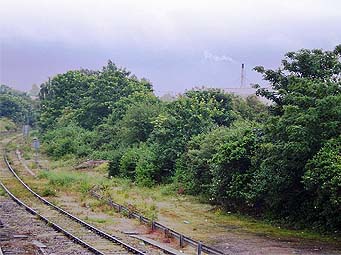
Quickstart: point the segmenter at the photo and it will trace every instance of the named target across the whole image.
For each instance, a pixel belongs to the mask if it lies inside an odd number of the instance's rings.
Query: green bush
[[[156,157],[154,152],[145,144],[141,143],[138,147],[134,147],[130,148],[125,152],[120,160],[120,175],[123,177],[127,177],[135,181],[142,186],[146,186],[150,187],[155,183],[155,179],[157,174],[157,169],[155,165]]]
[[[110,153],[109,170],[108,175],[111,176],[116,176],[120,175],[120,161],[123,155],[125,150],[121,149],[116,149],[118,150],[115,150]]]
[[[249,197],[255,209],[267,214],[278,220],[289,222],[296,225],[305,226],[323,225],[325,231],[329,231],[340,228],[336,224],[339,220],[339,216],[333,216],[335,211],[333,195],[337,186],[327,178],[337,179],[338,165],[329,164],[327,160],[335,162],[335,154],[328,152],[328,148],[322,149],[330,140],[335,139],[341,135],[341,90],[340,85],[341,64],[340,60],[341,52],[341,44],[332,51],[325,51],[318,49],[310,50],[304,49],[297,52],[291,52],[287,53],[281,67],[275,70],[265,70],[263,66],[254,68],[263,75],[264,79],[270,82],[271,89],[260,88],[256,93],[273,102],[270,107],[271,114],[265,123],[263,131],[264,136],[252,164],[254,171],[249,183],[251,191]],[[321,158],[322,153],[327,159]]]
[[[139,154],[139,160],[137,161],[136,168],[136,181],[139,185],[144,186],[150,187],[154,185],[155,183],[157,173],[158,175],[158,170],[155,164],[155,162],[157,159],[155,153],[148,147],[144,145],[140,147]]]
[[[311,160],[309,160],[306,166],[306,171],[303,177],[303,182],[307,191],[310,193],[311,199],[309,216],[308,217],[315,220],[315,224],[318,224],[318,227],[322,226],[326,226],[331,229],[336,229],[337,226],[341,226],[341,214],[340,216],[341,207],[341,135],[337,138],[329,140]]]
[[[222,127],[215,129],[208,133],[201,134],[192,138],[188,144],[186,152],[177,160],[176,169],[176,173],[174,179],[185,192],[191,194],[200,194],[222,204],[222,198],[228,196],[226,192],[230,189],[236,190],[235,185],[241,181],[241,177],[233,176],[240,171],[246,171],[250,167],[254,144],[256,143],[257,125],[251,122],[245,121],[236,121],[230,128]],[[243,156],[239,155],[240,159],[232,159],[232,153],[246,154]],[[230,194],[227,200],[232,201]],[[243,169],[240,168],[245,164]]]
[[[91,154],[94,148],[92,147],[93,137],[93,133],[84,129],[73,124],[68,125],[70,126],[56,128],[56,129],[48,131],[43,137],[44,147],[47,154],[55,158],[59,158],[70,154],[74,155],[78,157],[85,157]]]
[[[120,174],[122,177],[126,177],[132,179],[130,180],[135,180],[135,171],[137,163],[140,157],[139,153],[140,151],[141,150],[137,147],[131,147],[133,148],[129,148],[122,156],[119,164]]]
[[[259,130],[251,125],[244,124],[242,125],[231,129],[231,134],[228,141],[219,147],[216,154],[213,157],[210,163],[212,176],[212,182],[210,186],[210,197],[215,201],[231,209],[239,210],[247,207],[250,177],[252,170],[252,159],[257,148],[257,143],[259,139],[258,134]]]
[[[229,126],[235,119],[236,115],[232,110],[232,98],[230,94],[225,93],[221,90],[217,89],[194,89],[187,92],[176,100],[167,104],[166,111],[155,118],[153,122],[154,128],[147,142],[150,143],[158,157],[157,167],[160,174],[156,181],[159,182],[168,182],[174,174],[178,158],[185,152],[187,144],[193,136],[208,132],[213,129],[219,126]]]
[[[197,194],[208,195],[212,179],[211,167],[210,162],[216,152],[217,153],[218,148],[227,141],[231,130],[225,127],[221,127],[213,130],[206,134],[201,134],[193,137],[188,143],[186,152],[177,160],[174,179],[184,190],[187,194]]]
[[[0,85],[0,118],[4,117],[9,119],[17,124],[23,124],[23,123],[27,124],[34,125],[36,118],[36,104],[27,94],[23,92],[17,91],[5,85]],[[9,129],[12,125],[10,123]]]

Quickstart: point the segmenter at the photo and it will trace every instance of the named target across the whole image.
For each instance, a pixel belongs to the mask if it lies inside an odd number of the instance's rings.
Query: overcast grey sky
[[[79,68],[97,69],[106,64],[108,59],[113,60],[118,66],[125,67],[139,77],[145,77],[153,83],[155,90],[161,93],[165,91],[182,91],[196,86],[229,87],[238,87],[240,83],[240,65],[245,62],[247,82],[258,82],[261,78],[250,69],[258,64],[273,68],[278,66],[282,57],[285,52],[302,48],[317,48],[332,49],[341,42],[341,0],[335,0],[209,0],[50,0],[0,0],[0,38],[1,42],[0,57],[0,82],[24,90],[30,88],[33,83],[40,84],[55,74]]]

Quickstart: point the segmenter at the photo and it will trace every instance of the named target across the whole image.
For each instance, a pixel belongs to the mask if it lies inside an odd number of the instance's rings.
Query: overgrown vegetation
[[[6,118],[17,124],[27,124],[34,125],[36,120],[36,104],[27,94],[13,89],[5,85],[0,85],[0,118]]]
[[[0,132],[12,131],[16,130],[16,126],[14,122],[9,119],[4,117],[0,117]]]
[[[200,194],[208,200],[229,210],[244,212],[301,227],[311,226],[319,230],[338,231],[341,225],[340,211],[341,173],[340,159],[341,93],[341,46],[337,46],[334,51],[308,50],[287,53],[278,70],[267,70],[261,66],[255,68],[272,87],[265,90],[256,85],[257,93],[272,103],[268,108],[254,96],[244,99],[217,89],[192,89],[172,101],[162,102],[152,92],[152,85],[146,80],[137,78],[124,69],[117,68],[111,61],[100,71],[80,70],[58,75],[41,86],[40,95],[41,102],[39,123],[43,133],[44,146],[47,153],[56,158],[78,157],[109,160],[109,175],[129,178],[141,186],[153,186],[158,184],[173,183],[179,193]]]
[[[75,170],[73,166],[80,160],[75,158],[65,159],[59,160],[49,160],[47,168],[49,172],[42,171],[39,175],[39,178],[25,178],[25,181],[36,191],[40,194],[45,196],[49,196],[49,200],[62,207],[62,201],[69,200],[69,196],[80,202],[80,206],[89,208],[96,213],[104,212],[108,215],[113,215],[113,210],[106,204],[105,200],[96,200],[92,199],[87,190],[82,188],[81,183],[85,181],[88,187],[98,187],[102,195],[146,216],[151,219],[171,220],[174,228],[193,237],[200,240],[204,240],[212,231],[216,233],[222,231],[226,231],[226,227],[231,227],[235,234],[247,232],[274,237],[290,239],[300,238],[300,240],[313,241],[320,241],[327,242],[331,244],[338,244],[339,237],[318,234],[305,229],[298,231],[280,227],[278,224],[270,224],[268,220],[261,221],[244,215],[227,212],[218,207],[208,205],[201,196],[196,196],[184,195],[180,193],[174,184],[161,184],[150,187],[143,187],[126,178],[118,178],[114,177],[109,179],[104,177],[107,166],[107,162],[93,169],[89,169]],[[61,173],[59,179],[64,179],[65,175],[69,179],[74,179],[67,185],[51,184],[50,179],[60,175],[57,173]],[[183,220],[188,221],[193,228],[189,227]],[[92,216],[84,219],[92,222]],[[9,144],[15,147],[16,143]],[[99,218],[93,217],[94,220]]]

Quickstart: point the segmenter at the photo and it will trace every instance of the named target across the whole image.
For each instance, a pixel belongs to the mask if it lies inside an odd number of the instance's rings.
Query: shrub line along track
[[[54,212],[53,218],[56,219],[62,215],[67,217],[63,217],[62,222],[67,222],[69,226],[71,222],[77,223],[78,227],[76,232],[83,237],[79,237],[58,224],[50,220],[52,217],[46,217],[15,196],[0,180],[1,186],[15,202],[22,206],[31,213],[38,216],[43,221],[52,226],[53,228],[62,233],[75,242],[81,245],[96,254],[124,254],[128,253],[141,254],[145,254],[145,252],[139,250],[111,235],[87,223],[64,210],[46,200],[35,192],[25,183],[21,179],[15,172],[9,163],[4,152],[4,160],[9,170],[14,176],[25,188],[45,205],[47,205],[50,211],[58,212],[57,216]],[[89,241],[83,241],[84,237],[88,237],[89,240],[96,244],[90,244]],[[79,233],[79,229],[84,232]]]

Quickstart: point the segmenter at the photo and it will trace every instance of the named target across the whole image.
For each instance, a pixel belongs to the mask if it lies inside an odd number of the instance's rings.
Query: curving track
[[[0,184],[4,190],[8,193],[11,198],[31,213],[37,216],[58,231],[63,233],[75,242],[80,244],[89,250],[96,254],[145,254],[145,252],[137,249],[115,237],[108,234],[85,222],[51,203],[37,194],[26,185],[15,172],[10,165],[6,157],[5,153],[3,153],[4,161],[9,171],[2,167],[0,173]],[[11,192],[15,190],[15,194]]]

